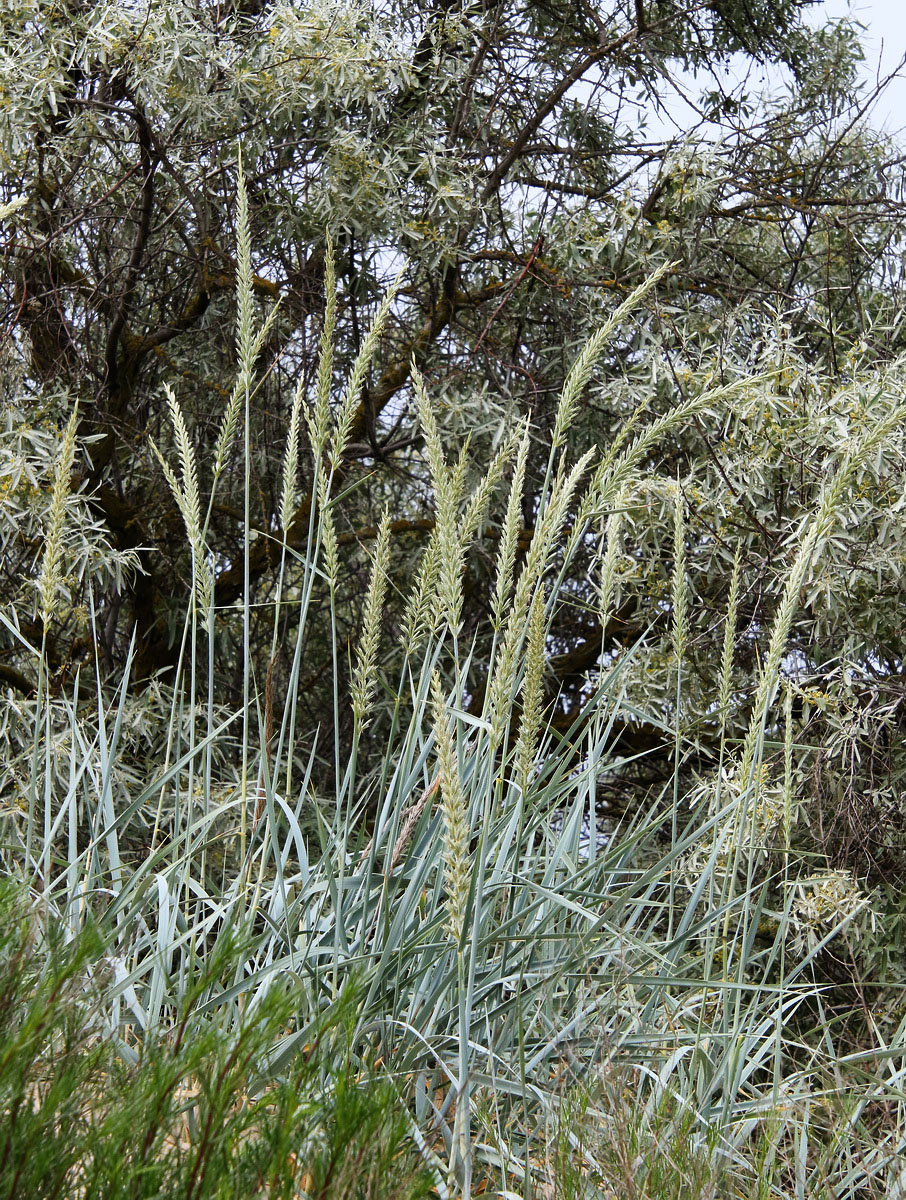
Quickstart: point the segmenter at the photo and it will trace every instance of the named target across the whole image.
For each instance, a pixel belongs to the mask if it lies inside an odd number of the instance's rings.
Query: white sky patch
[[[906,53],[906,3],[901,0],[825,0],[820,4],[815,6],[809,17],[810,23],[816,24],[823,20],[850,17],[865,27],[861,37],[865,55],[862,76],[871,85],[896,72],[881,98],[873,115],[873,124],[892,134],[904,134],[906,127],[906,68],[902,65]]]
[[[874,126],[904,140],[906,134],[906,0],[824,0],[805,11],[805,21],[815,27],[832,20],[850,18],[863,27],[859,35],[865,56],[860,76],[869,89],[888,80],[870,116]],[[698,136],[721,136],[719,125],[701,127],[698,104],[701,94],[713,88],[712,75],[704,69],[695,75],[682,69],[679,63],[668,65],[673,88],[663,88],[657,109],[645,106],[646,132],[652,140],[676,138],[699,125]],[[789,73],[783,68],[754,64],[742,53],[733,56],[727,65],[716,70],[722,91],[735,95],[746,91],[755,101],[762,94],[780,95],[789,81]]]

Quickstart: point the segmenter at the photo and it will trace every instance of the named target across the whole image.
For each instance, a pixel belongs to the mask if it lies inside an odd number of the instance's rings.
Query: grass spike
[[[55,469],[50,508],[45,533],[45,546],[38,582],[38,591],[42,623],[46,629],[52,617],[63,576],[62,566],[67,497],[70,493],[72,468],[75,456],[78,421],[78,406],[75,405],[64,432]]]
[[[321,332],[314,405],[312,411],[306,410],[306,416],[310,448],[314,462],[319,461],[328,442],[330,429],[330,399],[333,371],[333,348],[336,325],[337,297],[335,259],[332,239],[328,231],[326,238],[324,266],[325,306]]]
[[[466,803],[459,772],[453,734],[439,678],[435,671],[432,677],[432,703],[436,761],[439,780],[443,821],[443,863],[446,892],[446,917],[444,928],[455,947],[461,945],[470,883],[469,874],[469,836]]]
[[[606,632],[612,614],[617,566],[622,553],[622,532],[625,519],[626,491],[622,489],[615,498],[614,507],[607,519],[605,534],[606,544],[601,566],[600,579],[598,591],[598,602],[602,628]]]
[[[522,688],[520,725],[515,754],[515,776],[522,791],[526,792],[532,773],[540,732],[542,727],[544,678],[546,665],[545,649],[547,628],[543,590],[539,589],[533,598],[529,614],[524,674]]]
[[[339,404],[337,424],[329,451],[330,463],[333,470],[338,468],[350,436],[361,399],[364,382],[384,329],[392,306],[401,287],[406,266],[397,275],[380,304],[371,326],[360,347],[355,359],[345,388]]]
[[[497,560],[495,588],[491,606],[495,631],[499,629],[503,621],[504,608],[512,588],[517,542],[522,520],[522,503],[527,459],[530,442],[527,426],[522,433],[518,448],[505,514],[501,530]]]
[[[657,284],[666,274],[677,266],[677,262],[669,262],[662,265],[628,296],[618,307],[602,327],[589,338],[569,371],[559,401],[552,433],[552,447],[555,451],[564,443],[567,433],[574,421],[579,401],[599,359],[612,334],[622,321]]]
[[[369,584],[365,602],[361,634],[359,640],[351,687],[353,713],[360,728],[364,728],[368,721],[368,715],[377,680],[377,658],[380,639],[380,629],[387,584],[390,544],[390,518],[386,508],[379,525]]]

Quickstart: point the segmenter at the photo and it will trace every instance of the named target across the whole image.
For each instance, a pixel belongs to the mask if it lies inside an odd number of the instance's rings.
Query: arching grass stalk
[[[465,1197],[470,1196],[471,1164],[470,1134],[471,1128],[470,1086],[471,1058],[469,1043],[470,1020],[468,1000],[471,989],[467,983],[471,958],[464,937],[470,888],[469,829],[466,803],[463,791],[456,748],[439,677],[434,673],[431,686],[435,747],[443,820],[443,872],[446,895],[446,914],[444,929],[454,949],[457,967],[459,1021],[459,1063],[452,1149],[450,1160],[449,1187],[457,1181]]]
[[[321,462],[314,464],[317,484],[309,509],[309,526],[305,554],[305,570],[296,625],[295,645],[280,743],[287,725],[287,711],[295,708],[293,698],[298,687],[304,637],[323,536],[322,515],[332,502],[334,485],[341,469],[342,460],[361,400],[363,384],[406,270],[404,265],[387,292],[357,353],[337,408],[337,414],[332,436],[325,438],[325,423],[328,414],[332,364],[331,338],[324,331],[319,366],[315,414],[310,425],[311,449],[327,460],[322,475]],[[336,773],[336,800],[338,808],[353,804],[355,784],[355,739],[352,757],[343,774]],[[334,723],[337,732],[339,720],[339,697],[335,688]],[[333,542],[334,567],[327,570],[335,577],[336,546]],[[332,326],[334,313],[332,308],[328,315]],[[335,747],[339,744],[336,731]]]
[[[655,271],[622,302],[601,328],[588,339],[569,371],[560,396],[551,433],[551,446],[538,505],[538,520],[542,517],[548,501],[548,496],[554,464],[566,440],[567,433],[573,424],[581,397],[603,352],[615,330],[667,273],[677,267],[677,262],[672,261],[664,264]]]
[[[216,493],[232,451],[246,399],[254,398],[263,381],[264,375],[255,383],[254,366],[272,330],[280,305],[279,298],[269,311],[261,327],[248,344],[248,337],[238,339],[241,347],[236,378],[222,418],[214,450],[214,463],[206,510],[198,532],[198,521],[193,522],[197,535],[189,534],[194,563],[203,563],[199,576],[193,570],[193,590],[203,598],[207,595],[208,603],[201,603],[202,619],[207,634],[208,672],[206,727],[209,735],[214,726],[214,624],[216,616],[213,587],[213,562],[206,542]],[[242,291],[244,297],[240,307],[247,321],[251,310],[251,276],[243,273],[243,264],[250,270],[250,257],[243,254],[237,276],[237,292]],[[213,743],[209,736],[205,741],[204,790],[204,805],[207,812],[210,805]],[[181,679],[185,653],[188,623],[197,612],[197,605],[187,615],[187,625],[182,632],[175,674],[175,680]],[[181,511],[185,486],[174,485],[175,475],[166,479]],[[168,762],[170,749],[179,746],[174,724],[176,713],[175,707],[171,714],[171,732],[167,740]],[[163,799],[161,794],[151,842],[152,850],[157,842]],[[238,224],[247,221],[247,207],[238,212]],[[152,450],[163,464],[158,448],[152,444]]]
[[[675,666],[674,745],[671,817],[671,844],[676,845],[678,838],[679,795],[682,746],[683,665],[688,646],[688,590],[686,564],[684,496],[678,482],[674,486],[673,567],[671,586],[672,610],[672,637]],[[668,936],[672,938],[675,906],[675,880],[671,874],[668,928]]]
[[[283,463],[280,510],[282,540],[273,625],[270,662],[275,663],[277,656],[290,529],[297,516],[299,505],[298,475],[301,428],[305,422],[316,487],[309,502],[308,525],[308,544],[313,543],[315,513],[325,550],[325,573],[328,583],[334,665],[334,689],[337,675],[336,649],[335,594],[337,567],[336,537],[329,507],[329,489],[323,457],[330,431],[330,405],[337,298],[335,266],[332,241],[328,233],[326,240],[324,272],[325,306],[320,339],[314,401],[312,406],[306,404],[304,377],[300,377],[292,401],[288,441]],[[334,709],[334,745],[335,777],[339,776],[339,714],[335,696]],[[275,785],[278,777],[287,715],[284,709],[279,740],[275,756],[273,775]],[[287,756],[284,789],[286,796],[292,795],[292,756],[290,752]],[[288,746],[294,745],[295,705],[291,705]]]
[[[42,641],[38,669],[32,762],[26,833],[25,858],[26,871],[32,871],[32,848],[36,818],[35,810],[42,709],[44,714],[44,776],[43,839],[40,873],[44,891],[49,887],[52,840],[50,835],[53,819],[50,750],[52,742],[52,714],[46,691],[47,684],[46,673],[48,630],[56,610],[59,592],[63,579],[64,547],[67,501],[71,488],[71,475],[75,456],[79,406],[75,404],[64,432],[54,472],[51,499],[45,534],[44,552],[37,584]],[[3,215],[14,209],[8,206]]]
[[[647,453],[675,428],[703,411],[721,406],[741,392],[773,378],[775,373],[765,373],[760,375],[737,380],[690,397],[652,422],[623,449],[626,440],[621,434],[616,438],[599,463],[577,511],[566,545],[563,563],[557,579],[557,589],[562,586],[567,565],[572,559],[592,520],[612,511],[620,492],[630,481],[637,466]],[[647,406],[640,405],[639,413]]]
[[[757,848],[754,844],[755,821],[763,785],[763,739],[768,713],[779,685],[781,664],[786,651],[789,634],[811,566],[822,541],[829,535],[835,523],[843,495],[854,472],[877,445],[906,420],[906,405],[898,405],[866,435],[850,448],[832,481],[823,488],[815,514],[804,524],[797,551],[786,574],[747,728],[734,781],[734,790],[739,797],[732,839],[732,862],[724,883],[723,900],[727,905],[734,899],[742,855],[746,856],[746,895],[752,890]],[[737,930],[735,944],[745,944],[748,933],[744,925]],[[745,968],[745,954],[740,954],[737,961],[739,977]],[[725,917],[725,946],[729,947],[729,911]]]
[[[201,525],[201,507],[195,451],[180,407],[171,389],[165,384],[167,404],[180,464],[181,479],[177,480],[175,473],[155,443],[150,443],[181,515],[187,533],[191,554],[192,589],[188,617],[189,639],[189,759],[186,787],[186,836],[190,825],[195,793],[196,696],[199,616],[210,648],[213,636],[212,625],[214,585],[213,572]],[[173,835],[175,842],[181,837],[180,815],[178,810]],[[210,793],[205,787],[203,801],[206,812]],[[154,838],[157,831],[156,819]]]
[[[251,382],[254,365],[253,349],[251,245],[247,194],[240,150],[237,168],[237,349],[242,385],[243,418],[243,571],[242,616],[243,638],[241,765],[240,788],[240,869],[245,887],[247,868],[246,848],[248,829],[250,728],[251,636],[251,587],[250,564],[251,514]]]
[[[815,515],[807,523],[796,554],[786,577],[780,602],[772,629],[760,683],[756,693],[742,752],[738,774],[741,784],[747,784],[760,754],[765,718],[778,686],[780,666],[786,649],[787,639],[812,560],[819,545],[830,533],[835,523],[843,495],[853,474],[875,448],[896,428],[906,422],[906,405],[898,405],[850,449],[832,481],[823,490]]]

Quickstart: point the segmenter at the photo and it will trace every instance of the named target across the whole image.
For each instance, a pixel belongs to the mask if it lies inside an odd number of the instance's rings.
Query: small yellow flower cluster
[[[761,763],[750,786],[742,790],[735,770],[725,769],[720,776],[701,782],[692,803],[705,806],[710,815],[725,809],[726,815],[683,861],[682,871],[690,882],[697,879],[716,850],[714,865],[719,873],[725,871],[739,856],[740,846],[744,846],[746,855],[753,854],[757,857],[765,856],[773,843],[772,835],[784,821],[786,802],[783,786],[772,781],[769,765]],[[755,797],[753,801],[750,789],[754,789]]]
[[[797,895],[792,908],[793,923],[796,930],[794,946],[801,953],[814,948],[828,935],[846,930],[850,937],[861,939],[869,928],[874,933],[876,918],[870,899],[861,889],[849,871],[840,869],[816,875],[797,881],[795,885]],[[857,915],[865,918],[855,924]]]
[[[425,220],[416,220],[409,223],[406,230],[410,235],[422,241],[428,241],[434,243],[440,243],[442,238],[438,229],[432,222]]]
[[[806,688],[797,686],[794,681],[790,681],[790,685],[795,695],[801,698],[804,704],[823,712],[839,712],[841,707],[839,698],[816,688]]]

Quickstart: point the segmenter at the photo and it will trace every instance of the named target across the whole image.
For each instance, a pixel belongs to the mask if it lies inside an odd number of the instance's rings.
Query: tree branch
[[[29,698],[33,697],[36,692],[36,685],[24,675],[7,665],[0,663],[0,682],[13,688]]]

